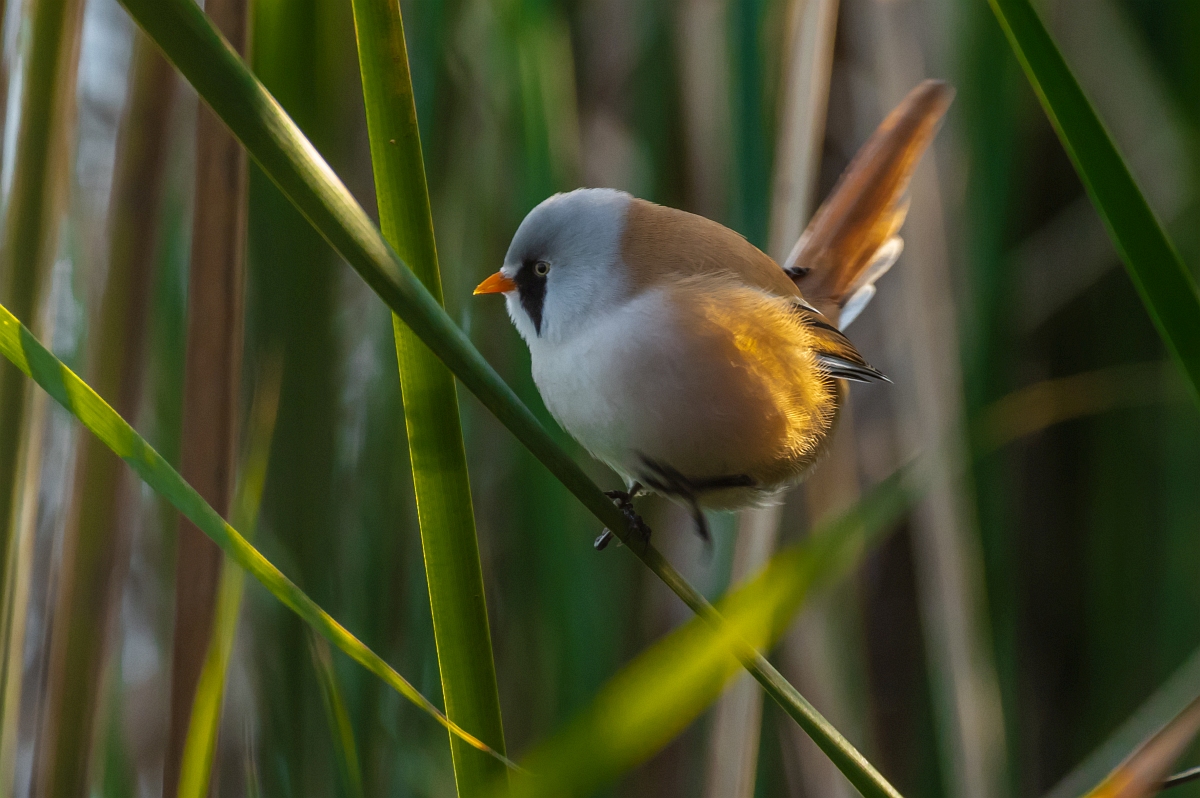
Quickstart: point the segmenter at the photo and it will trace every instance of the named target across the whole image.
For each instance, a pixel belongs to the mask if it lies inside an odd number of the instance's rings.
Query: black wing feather
[[[835,355],[817,351],[816,356],[818,361],[831,377],[840,378],[858,382],[892,382],[889,378],[877,369],[865,363],[853,363]]]
[[[803,322],[813,334],[815,355],[819,363],[831,377],[860,382],[891,382],[888,378],[864,359],[845,335],[839,330],[818,310],[802,299],[797,299],[794,306],[797,313]]]

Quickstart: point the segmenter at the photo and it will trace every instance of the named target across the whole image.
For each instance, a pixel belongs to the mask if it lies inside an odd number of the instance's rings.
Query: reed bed
[[[1200,384],[1200,296],[1193,278],[1195,153],[1189,32],[1200,35],[1200,15],[1183,3],[1095,12],[1091,36],[1060,34],[1066,0],[1035,10],[1028,0],[970,2],[935,27],[925,0],[694,0],[673,4],[351,0],[257,0],[200,7],[187,0],[31,0],[3,17],[30,34],[7,54],[14,113],[6,113],[5,243],[0,276],[0,521],[4,530],[1,774],[4,792],[23,795],[710,795],[1152,795],[1187,757],[1200,724],[1194,502]],[[498,309],[469,303],[469,288],[494,268],[523,213],[551,192],[600,183],[706,213],[782,257],[851,154],[900,94],[929,74],[958,83],[961,101],[912,190],[908,253],[852,334],[897,383],[857,391],[824,470],[779,508],[712,520],[719,539],[704,555],[670,506],[646,501],[652,543],[638,537],[602,489],[616,482],[552,424],[528,376],[528,357]],[[1126,136],[1121,85],[1107,85],[1096,41],[1150,40],[1111,57],[1178,107],[1158,112],[1167,146]],[[108,86],[122,114],[76,126],[75,83]],[[81,210],[88,174],[109,175],[106,225]],[[74,418],[71,436],[46,433],[48,398]],[[624,545],[596,554],[589,543],[603,525]],[[95,42],[134,56],[101,70]],[[1062,267],[1031,282],[1018,271],[1051,258]],[[1040,321],[1012,312],[1032,284]]]

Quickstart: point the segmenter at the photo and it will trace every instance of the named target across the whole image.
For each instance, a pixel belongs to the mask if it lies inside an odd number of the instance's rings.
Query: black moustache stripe
[[[534,271],[534,261],[527,261],[517,273],[514,278],[522,306],[533,323],[536,333],[540,336],[547,282],[546,277],[537,275]]]

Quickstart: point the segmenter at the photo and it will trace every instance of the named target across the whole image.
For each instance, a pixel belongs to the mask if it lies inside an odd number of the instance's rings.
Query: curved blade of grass
[[[1013,391],[982,409],[972,430],[972,437],[976,454],[986,454],[1060,423],[1079,418],[1106,413],[1119,408],[1149,406],[1186,400],[1184,387],[1178,384],[1178,372],[1168,360],[1117,365],[1041,381]]]
[[[1029,0],[989,0],[1013,49],[1099,213],[1153,321],[1173,358],[1187,376],[1194,398],[1200,403],[1200,291],[1137,185],[1112,140]]]
[[[264,171],[375,292],[527,448],[604,523],[624,534],[625,517],[553,439],[453,322],[417,277],[408,269],[314,147],[218,33],[192,0],[123,0],[127,10],[235,134]]]
[[[447,716],[475,731],[496,751],[505,751],[497,682],[488,622],[484,588],[454,376],[410,328],[392,316],[409,449],[439,668]],[[380,223],[386,239],[441,306],[441,280],[399,0],[353,0],[353,11]],[[451,738],[452,759],[459,796],[475,796],[506,772],[493,760]]]
[[[586,508],[617,535],[629,549],[694,612],[718,628],[725,622],[713,606],[664,559],[654,547],[630,533],[625,517],[556,442],[480,354],[388,244],[325,161],[278,104],[249,71],[192,0],[121,0],[123,5],[235,134],[263,169],[313,225],[399,317]],[[895,791],[837,731],[752,647],[743,643],[734,647],[734,654],[777,703],[814,739],[865,796],[895,795]]]
[[[334,666],[328,642],[309,630],[309,638],[311,655],[320,685],[328,723],[335,745],[336,757],[345,795],[349,798],[361,798],[364,794],[361,771],[350,717]]]
[[[330,616],[249,543],[189,486],[164,458],[80,378],[53,355],[4,306],[0,304],[0,353],[41,387],[130,466],[137,475],[221,547],[228,556],[317,632],[468,744],[486,752],[513,768],[517,766],[449,719],[387,663]]]
[[[1089,755],[1051,790],[1045,794],[1045,798],[1075,798],[1086,793],[1102,782],[1108,773],[1121,765],[1141,743],[1169,724],[1172,719],[1183,714],[1189,706],[1200,700],[1200,649],[1196,649],[1165,683],[1161,686],[1104,742]]]
[[[864,553],[908,505],[911,495],[903,469],[876,487],[852,509],[815,530],[812,536],[779,552],[755,577],[723,598],[717,606],[728,623],[718,630],[696,617],[642,653],[610,681],[588,707],[560,732],[536,748],[523,762],[527,772],[512,777],[512,795],[527,798],[538,796],[589,795],[656,752],[688,726],[708,706],[715,701],[741,666],[728,652],[736,637],[767,650],[778,640],[811,592],[834,583],[854,568]]]
[[[1200,697],[1191,703],[1163,727],[1148,738],[1098,785],[1086,794],[1086,798],[1144,798],[1158,793],[1165,778],[1170,774],[1171,768],[1192,742],[1200,728]]]
[[[219,581],[212,630],[190,712],[188,730],[183,746],[177,796],[181,798],[204,798],[208,793],[218,734],[227,671],[235,640],[246,571],[236,567],[223,567]],[[275,360],[265,369],[256,387],[251,409],[246,444],[232,506],[232,521],[249,542],[254,539],[269,464],[282,376],[279,361]]]

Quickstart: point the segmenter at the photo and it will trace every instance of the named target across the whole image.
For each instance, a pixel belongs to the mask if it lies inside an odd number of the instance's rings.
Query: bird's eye
[[[545,261],[539,261],[534,264],[533,270],[536,275],[542,277],[546,276],[550,269],[550,264]]]

